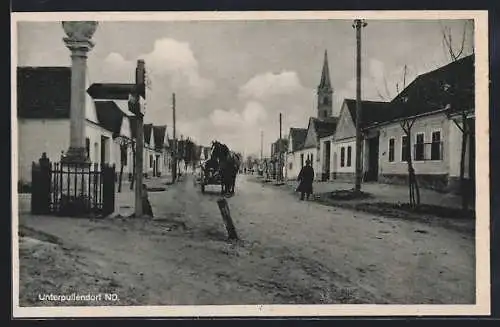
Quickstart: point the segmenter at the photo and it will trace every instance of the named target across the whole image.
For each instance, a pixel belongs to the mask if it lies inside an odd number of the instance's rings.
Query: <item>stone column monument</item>
[[[71,91],[70,114],[70,146],[66,154],[62,159],[62,162],[73,163],[85,163],[88,161],[85,151],[85,119],[86,112],[85,103],[87,59],[87,53],[94,47],[94,43],[91,39],[96,30],[98,23],[93,21],[64,21],[62,26],[66,35],[63,39],[66,46],[71,52]]]

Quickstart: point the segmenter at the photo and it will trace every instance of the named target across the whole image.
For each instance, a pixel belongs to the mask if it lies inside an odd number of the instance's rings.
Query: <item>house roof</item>
[[[470,109],[474,107],[474,56],[470,55],[432,71],[419,75],[401,92],[390,102],[366,101],[362,101],[362,128],[420,115],[428,114],[445,109],[447,105],[450,105],[450,113],[458,111],[462,108]],[[345,103],[349,110],[353,121],[356,122],[356,101],[352,99],[344,99]]]
[[[151,141],[151,133],[153,125],[151,124],[144,124],[143,126],[144,138],[144,142],[149,145]]]
[[[362,118],[362,122],[361,127],[363,128],[377,123],[384,122],[391,120],[394,116],[393,110],[389,104],[389,102],[371,101],[361,101]],[[356,123],[356,100],[352,99],[345,99],[344,102],[346,104],[351,116],[354,123]]]
[[[153,126],[153,135],[156,149],[160,149],[163,148],[164,144],[165,135],[166,131],[166,125],[161,125],[163,126]]]
[[[323,138],[334,134],[338,123],[338,117],[327,117],[329,118],[322,119],[314,118],[313,121],[314,127],[319,138]]]
[[[392,120],[397,119],[431,113],[440,110],[445,109],[447,105],[451,105],[450,108],[451,113],[464,109],[468,110],[474,108],[475,94],[475,87],[474,55],[469,55],[430,72],[420,75],[397,96],[391,102]]]
[[[286,138],[282,138],[281,140],[279,139],[272,143],[272,150],[276,153],[279,151],[280,147],[279,148],[281,142],[281,144],[282,150],[286,152],[288,148],[288,139]]]
[[[17,115],[21,118],[70,118],[71,87],[71,67],[17,67]]]
[[[125,115],[122,110],[118,107],[114,101],[108,101],[94,101],[98,123],[104,128],[109,131],[113,133],[113,137],[119,136],[121,129],[123,119]]]
[[[87,89],[87,93],[94,99],[115,100],[128,100],[130,94],[134,92],[136,85],[132,83],[94,83]],[[142,97],[145,98],[145,94],[141,94]]]
[[[307,135],[307,129],[303,128],[292,128],[294,127],[290,128],[290,134],[292,138],[292,142],[291,149],[288,149],[293,152],[299,149],[303,146],[305,139]]]

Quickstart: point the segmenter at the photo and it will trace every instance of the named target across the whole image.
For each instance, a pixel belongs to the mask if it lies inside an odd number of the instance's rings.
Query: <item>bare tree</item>
[[[413,165],[412,157],[411,134],[411,130],[416,120],[415,116],[410,118],[404,118],[401,122],[400,120],[400,125],[406,137],[407,142],[404,149],[407,153],[405,158],[403,158],[407,163],[408,176],[409,198],[409,203],[412,208],[415,208],[420,205],[420,192],[418,182]],[[406,87],[406,82],[407,80],[408,68],[406,64],[403,69],[402,80],[402,92]],[[386,77],[384,75],[384,86],[386,94],[391,100],[394,97],[389,90],[389,89]],[[386,99],[379,90],[377,90],[380,98],[384,101]],[[397,94],[399,94],[399,83],[395,85]],[[407,97],[403,96],[403,102],[406,103]]]
[[[401,127],[405,133],[407,142],[405,146],[407,154],[405,158],[407,162],[408,172],[409,200],[410,207],[415,208],[420,205],[420,193],[418,183],[413,165],[412,159],[411,142],[411,130],[416,118],[408,118],[400,122]]]
[[[129,144],[129,140],[126,138],[121,137],[119,138],[120,154],[120,170],[118,180],[119,178],[118,190],[116,191],[120,194],[122,186],[123,170],[127,159],[127,152]]]
[[[461,204],[463,210],[467,210],[469,206],[469,195],[470,186],[468,185],[470,180],[465,178],[465,167],[467,144],[467,140],[471,135],[471,127],[468,122],[468,117],[470,113],[470,108],[463,107],[463,105],[459,99],[460,97],[459,92],[473,92],[473,90],[457,90],[451,85],[445,83],[442,87],[449,97],[446,105],[448,110],[447,113],[449,119],[451,119],[461,132],[462,138],[461,143],[460,166],[460,191],[462,203]],[[443,47],[446,51],[451,62],[455,62],[463,58],[466,41],[468,22],[466,21],[463,25],[463,30],[459,46],[455,48],[451,28],[448,26],[441,25],[441,29],[443,42]],[[456,116],[452,114],[456,112]],[[470,144],[471,148],[474,144]],[[471,52],[474,52],[473,47]]]

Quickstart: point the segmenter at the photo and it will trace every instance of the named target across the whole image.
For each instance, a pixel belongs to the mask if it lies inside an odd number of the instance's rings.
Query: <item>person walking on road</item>
[[[300,171],[297,179],[299,182],[297,189],[301,194],[300,200],[304,200],[304,194],[309,201],[309,197],[313,192],[314,169],[311,165],[310,159],[306,160],[306,164]]]

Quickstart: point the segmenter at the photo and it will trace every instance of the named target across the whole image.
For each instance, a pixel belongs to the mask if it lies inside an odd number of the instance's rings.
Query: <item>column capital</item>
[[[72,56],[86,57],[88,52],[93,49],[95,43],[90,40],[77,40],[70,38],[65,37],[63,40],[66,46],[71,52]]]
[[[67,36],[63,38],[63,40],[67,48],[71,50],[72,54],[75,55],[86,56],[86,53],[90,51],[94,47],[94,43],[91,39],[97,28],[99,22],[93,21],[63,21],[62,26],[64,31]]]

